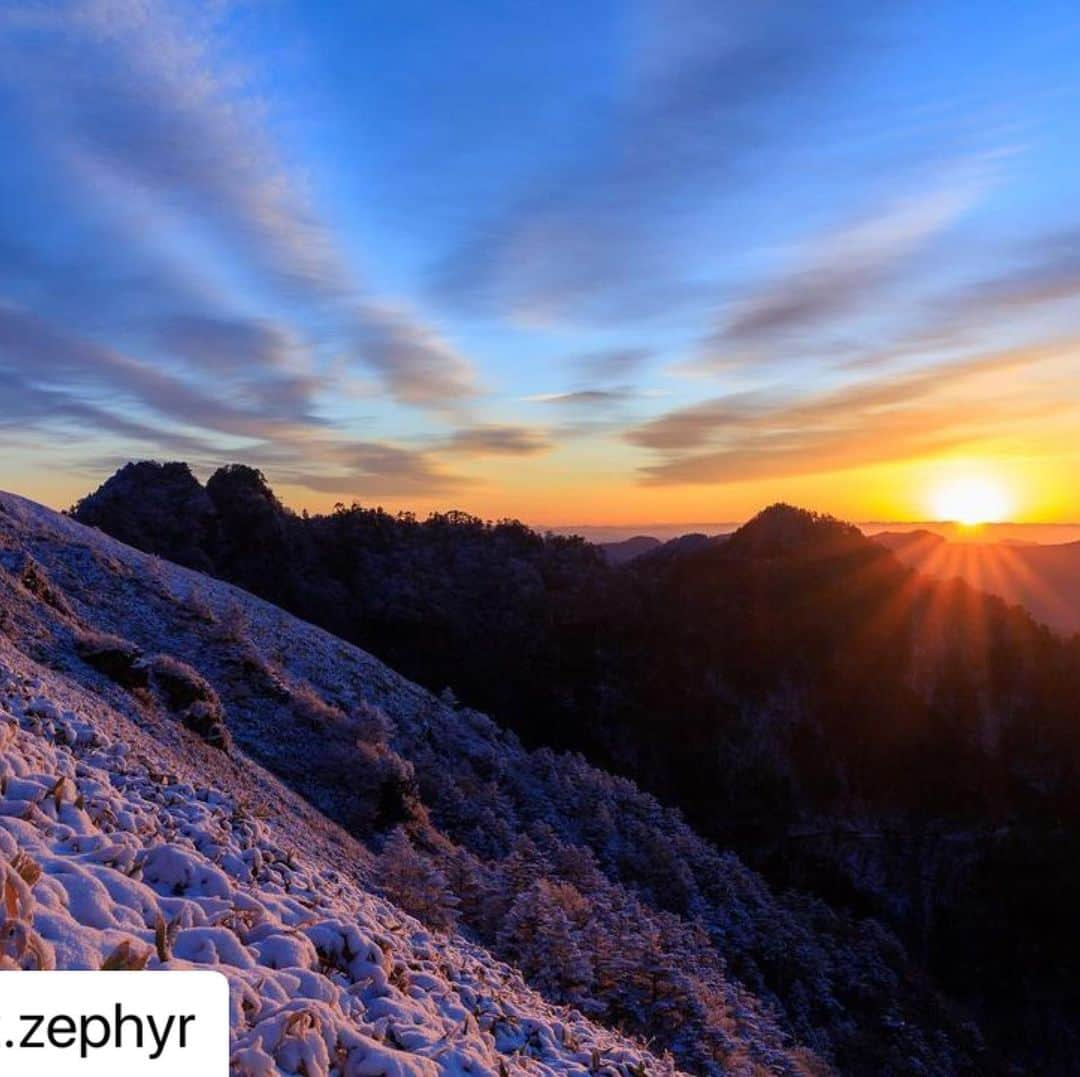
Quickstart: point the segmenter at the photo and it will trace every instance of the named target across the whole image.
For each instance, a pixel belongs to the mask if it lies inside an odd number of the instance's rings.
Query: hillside
[[[645,553],[658,547],[662,544],[660,540],[652,536],[638,535],[624,540],[600,544],[599,547],[610,564],[615,565],[624,564]]]
[[[153,558],[6,494],[0,500],[5,708],[20,725],[4,757],[13,774],[0,824],[10,864],[20,850],[44,871],[25,900],[33,927],[65,967],[93,967],[124,942],[138,955],[153,949],[159,914],[168,937],[166,961],[220,963],[236,983],[236,1049],[252,1073],[272,1049],[283,1072],[335,1072],[333,1059],[376,1050],[368,1038],[407,1055],[392,1072],[425,1072],[423,1059],[455,1050],[472,1061],[439,1066],[490,1072],[540,1059],[552,1071],[666,1072],[672,1067],[623,1037],[641,1033],[690,1072],[896,1072],[969,1072],[982,1051],[977,1038],[929,988],[880,925],[843,916],[806,897],[776,896],[732,855],[719,852],[632,784],[592,769],[579,757],[526,749],[484,717],[417,688],[359,650],[232,587]],[[49,846],[48,823],[56,813],[88,838]],[[511,960],[549,1001],[543,1002],[478,943]],[[427,931],[379,894],[422,918]],[[304,1048],[281,1030],[304,1030]]]

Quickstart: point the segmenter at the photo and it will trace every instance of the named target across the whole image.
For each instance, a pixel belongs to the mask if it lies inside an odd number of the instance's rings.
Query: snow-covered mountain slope
[[[524,984],[519,974],[463,939],[432,933],[370,890],[371,858],[362,846],[239,751],[226,756],[150,705],[88,689],[44,657],[51,626],[41,607],[65,617],[65,599],[23,560],[21,576],[0,572],[0,790],[0,869],[16,892],[27,944],[3,958],[8,967],[100,968],[107,962],[154,968],[218,967],[231,982],[234,1073],[362,1074],[672,1072],[674,1067],[624,1038],[596,1026],[577,1013],[548,1005]],[[20,559],[12,533],[75,541],[75,562],[95,559],[132,581],[104,540],[6,496],[0,503],[5,565]]]
[[[556,1071],[759,1073],[972,1073],[982,1058],[978,1039],[908,964],[900,945],[875,923],[843,917],[804,897],[774,894],[734,857],[716,850],[635,785],[591,768],[580,757],[528,750],[486,718],[412,685],[358,649],[228,585],[155,559],[20,498],[0,494],[0,704],[21,726],[4,751],[10,780],[0,810],[0,855],[39,878],[24,897],[26,921],[61,967],[94,967],[123,944],[155,966],[161,959],[220,964],[234,982],[234,1035],[242,1072],[341,1073]],[[651,1054],[629,1036],[649,1039]]]

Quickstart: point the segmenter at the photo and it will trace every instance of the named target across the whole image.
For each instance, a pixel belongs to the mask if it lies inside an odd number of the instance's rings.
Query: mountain
[[[417,707],[430,721],[438,704],[362,655],[240,592],[142,555],[8,494],[0,497],[0,716],[2,795],[0,802],[0,864],[26,930],[27,946],[4,960],[27,967],[216,967],[231,980],[233,1073],[353,1073],[530,1072],[539,1064],[558,1072],[673,1072],[672,1064],[568,1009],[552,1007],[524,985],[519,974],[464,938],[427,928],[380,895],[393,868],[438,883],[436,871],[410,852],[402,865],[377,856],[355,836],[373,798],[385,809],[385,790],[374,797],[366,773],[388,749],[371,737],[389,719],[357,695],[349,717],[280,666],[270,696],[270,652],[280,647],[334,679],[358,678],[385,702],[402,696],[401,718]],[[208,673],[232,672],[220,692],[181,659],[201,638]],[[328,813],[355,823],[345,830],[270,772],[300,781]],[[228,727],[227,741],[208,739],[198,709],[209,707]],[[339,749],[358,733],[368,738],[334,760],[320,755],[333,740]],[[269,697],[294,711],[294,724],[279,722]],[[339,768],[332,783],[311,776],[314,767]],[[300,722],[325,724],[321,733],[297,736]],[[147,647],[102,630],[125,628]]]
[[[682,555],[705,546],[726,541],[728,535],[716,535],[712,536],[697,532],[692,532],[664,541],[648,536],[638,536],[621,542],[600,544],[599,547],[611,565],[623,565],[639,558],[659,558],[666,559]]]
[[[144,656],[132,641],[101,632],[101,624],[126,624],[146,643],[173,651],[201,625],[208,647],[222,655],[220,617],[247,618],[254,634],[298,635],[341,676],[355,666],[371,677],[380,671],[360,655],[341,657],[333,646],[230,588],[211,584],[195,598],[200,579],[141,555],[8,494],[0,497],[0,785],[0,869],[12,903],[4,922],[19,942],[4,948],[5,968],[216,968],[228,975],[232,997],[232,1073],[241,1074],[531,1072],[530,1064],[579,1074],[599,1064],[615,1072],[672,1072],[671,1064],[573,1012],[548,1005],[510,969],[461,937],[432,932],[378,894],[379,861],[367,847],[258,764],[251,754],[201,735],[198,708],[212,707],[240,741],[262,735],[268,760],[282,758],[288,732],[225,718],[221,699],[199,673],[172,655]],[[245,661],[265,661],[250,638],[244,638]]]
[[[640,535],[616,542],[601,543],[599,547],[610,564],[616,565],[623,564],[661,545],[661,540],[651,536]]]
[[[630,782],[591,768],[580,756],[528,749],[481,714],[418,688],[355,647],[233,586],[145,554],[12,495],[0,495],[0,701],[3,735],[0,864],[16,893],[28,946],[16,962],[70,968],[215,966],[232,984],[234,1072],[434,1074],[440,1072],[695,1073],[963,1073],[992,1066],[977,1035],[927,983],[886,929],[797,894],[776,894],[732,855],[720,851]]]
[[[724,540],[655,550],[617,567],[582,540],[538,535],[512,520],[491,524],[454,512],[419,520],[352,505],[326,516],[298,517],[280,505],[259,473],[238,466],[221,470],[203,486],[186,472],[183,503],[203,505],[191,528],[181,530],[156,491],[161,465],[130,465],[76,507],[78,517],[163,554],[172,542],[184,556],[365,648],[426,687],[489,713],[534,749],[565,749],[638,784],[664,804],[678,807],[701,835],[737,854],[778,888],[811,894],[839,914],[880,919],[898,934],[913,965],[969,1007],[996,1044],[1022,1066],[1063,1073],[1080,1050],[1080,992],[1065,971],[1080,960],[1072,910],[1080,899],[1080,738],[1072,703],[1080,694],[1080,641],[1061,640],[1024,612],[957,579],[934,581],[849,524],[787,505],[772,505]],[[833,1045],[830,1057],[850,1066],[851,1055]]]
[[[1024,542],[954,542],[927,531],[910,533],[886,532],[874,535],[874,540],[889,549],[905,563],[923,573],[942,579],[957,577],[982,590],[998,595],[1006,601],[1021,605],[1040,621],[1061,632],[1080,633],[1080,542],[1047,545]]]

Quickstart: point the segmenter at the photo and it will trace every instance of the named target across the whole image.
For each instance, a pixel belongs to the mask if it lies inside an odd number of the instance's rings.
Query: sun
[[[999,522],[1007,519],[1011,508],[1011,501],[1007,491],[1001,483],[986,477],[963,477],[942,482],[931,493],[931,503],[935,518],[942,521],[952,521],[968,526]]]

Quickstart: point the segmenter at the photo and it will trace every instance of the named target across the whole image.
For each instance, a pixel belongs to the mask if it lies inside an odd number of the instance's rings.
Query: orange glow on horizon
[[[340,492],[318,492],[280,479],[269,466],[267,478],[282,501],[295,511],[328,512],[336,502],[383,506],[389,512],[408,510],[422,517],[430,512],[460,509],[485,519],[518,518],[537,528],[616,528],[647,532],[650,527],[690,530],[709,524],[740,524],[773,502],[784,501],[860,524],[913,525],[952,520],[971,526],[997,521],[1020,525],[1075,525],[1080,523],[1080,494],[1072,478],[1080,467],[1080,456],[1024,456],[991,451],[979,456],[927,458],[868,465],[837,471],[766,477],[722,484],[642,485],[632,457],[605,459],[600,467],[576,458],[574,468],[562,453],[525,461],[482,463],[460,470],[470,479],[463,486],[435,491],[385,488],[378,494],[350,488],[346,479]],[[108,473],[90,475],[57,471],[31,476],[10,465],[0,477],[0,487],[59,508],[67,507],[105,481]],[[197,473],[205,481],[211,469],[203,467]]]

